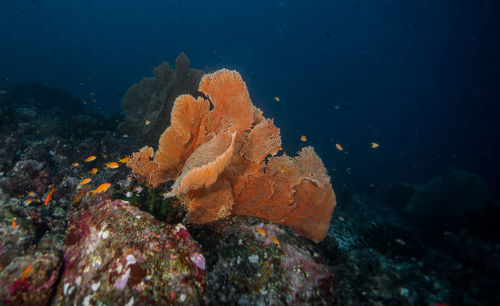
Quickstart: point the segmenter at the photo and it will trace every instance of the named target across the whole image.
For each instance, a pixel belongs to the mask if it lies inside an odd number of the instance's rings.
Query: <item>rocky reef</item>
[[[427,203],[420,194],[438,185],[459,210],[452,215],[454,219],[474,219],[477,224],[495,224],[498,215],[497,205],[485,196],[484,186],[476,175],[459,171],[423,185],[400,183],[382,186],[375,192],[334,182],[338,202],[329,231],[323,241],[315,243],[299,235],[291,227],[250,216],[232,215],[204,224],[187,223],[185,207],[175,198],[163,199],[163,188],[152,188],[138,179],[124,164],[131,153],[137,149],[136,142],[117,128],[120,117],[108,118],[81,106],[81,102],[66,93],[39,85],[28,84],[2,88],[0,96],[0,113],[4,118],[0,126],[0,305],[115,304],[133,305],[146,304],[193,304],[226,305],[243,304],[386,305],[499,304],[500,244],[495,234],[450,227],[435,212],[432,221],[441,224],[430,234],[415,226],[411,218],[428,218],[429,214],[416,217],[410,213],[409,202],[416,209]]]

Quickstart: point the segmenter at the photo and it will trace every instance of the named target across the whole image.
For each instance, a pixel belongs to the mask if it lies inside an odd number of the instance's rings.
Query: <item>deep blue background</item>
[[[489,182],[493,191],[500,190],[496,177],[500,168],[498,163],[499,143],[497,134],[499,107],[498,81],[500,45],[498,4],[494,1],[421,0],[417,1],[384,0],[346,1],[335,0],[301,1],[246,1],[84,0],[80,1],[60,0],[2,0],[0,6],[0,85],[26,81],[38,81],[50,86],[63,88],[89,102],[89,92],[96,92],[97,105],[106,113],[120,112],[120,97],[130,85],[151,74],[152,67],[164,61],[172,62],[181,50],[188,55],[194,67],[212,71],[224,67],[238,70],[247,83],[253,102],[281,128],[285,150],[292,155],[303,145],[298,139],[303,133],[319,153],[333,177],[363,186],[394,179],[422,183],[451,167],[464,168],[479,174]],[[335,143],[341,143],[347,153],[336,151]],[[381,144],[377,151],[370,148],[372,140]],[[280,96],[281,102],[274,101],[273,96]]]

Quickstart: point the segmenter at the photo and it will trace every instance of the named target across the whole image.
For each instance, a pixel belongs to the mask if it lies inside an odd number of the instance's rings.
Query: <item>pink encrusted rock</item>
[[[122,201],[102,200],[110,195],[104,195],[86,198],[80,203],[75,203],[69,212],[69,221],[64,250],[65,267],[55,300],[56,304],[68,304],[75,301],[93,304],[171,304],[180,303],[181,296],[185,304],[205,304],[204,294],[205,282],[204,259],[201,249],[183,225],[172,226],[158,222],[150,215]]]
[[[211,249],[218,253],[209,259],[217,258],[215,262],[208,266],[207,273],[207,292],[209,305],[232,304],[237,304],[243,301],[247,304],[254,305],[272,305],[276,304],[295,305],[332,305],[336,303],[334,299],[334,280],[332,272],[324,260],[315,250],[315,246],[311,241],[299,236],[289,228],[257,218],[240,216],[231,216],[210,224],[211,231],[207,231],[207,236],[198,238],[204,246],[211,241],[216,241],[217,245]]]
[[[49,303],[54,290],[62,268],[62,264],[60,256],[55,252],[51,250],[35,251],[28,255],[17,257],[6,267],[0,272],[0,305],[18,305],[22,304],[33,305],[45,305]]]
[[[202,253],[194,252],[196,253],[192,253],[190,257],[191,260],[199,269],[204,270],[205,270],[205,258]]]

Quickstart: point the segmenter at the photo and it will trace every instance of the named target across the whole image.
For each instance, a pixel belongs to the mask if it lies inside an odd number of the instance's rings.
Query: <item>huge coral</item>
[[[145,147],[133,155],[127,164],[141,180],[156,186],[171,180],[176,180],[167,196],[178,196],[187,207],[189,220],[193,223],[206,223],[226,216],[232,213],[261,217],[277,223],[289,225],[301,234],[315,241],[322,241],[328,230],[332,213],[336,204],[335,196],[323,163],[312,147],[303,148],[295,159],[285,155],[266,159],[269,155],[274,156],[281,148],[280,132],[271,119],[264,118],[261,111],[252,104],[245,83],[237,72],[224,69],[203,76],[198,89],[205,97],[196,98],[190,95],[182,95],[177,98],[172,109],[171,124],[160,137],[158,149],[155,153],[152,147]]]

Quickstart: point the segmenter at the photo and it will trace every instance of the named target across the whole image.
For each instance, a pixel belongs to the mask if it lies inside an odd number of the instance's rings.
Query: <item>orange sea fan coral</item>
[[[237,139],[244,139],[252,124],[254,113],[258,114],[250,100],[245,84],[237,72],[224,69],[211,74],[205,75],[200,82],[199,91],[209,97],[210,101],[201,97],[195,98],[189,95],[181,95],[175,100],[171,116],[171,124],[160,137],[158,149],[154,155],[154,161],[158,167],[153,172],[148,174],[148,179],[142,179],[152,183],[155,188],[160,184],[176,178],[181,172],[188,157],[202,144],[208,141],[217,134],[235,132]],[[150,154],[149,150],[143,152],[135,153],[127,164],[133,172],[142,177],[145,171],[139,169],[138,164],[134,159],[147,160],[150,156],[141,156],[145,154]],[[209,111],[211,102],[214,108]]]
[[[237,132],[249,130],[251,126],[253,119],[254,108],[249,96],[246,86],[238,72],[223,69],[214,73],[205,75],[200,82],[199,91],[208,96],[213,104],[214,108],[207,116],[207,130],[216,132],[220,131]]]
[[[336,204],[335,197],[325,168],[321,160],[312,147],[304,147],[296,158],[291,158],[286,155],[270,158],[264,175],[248,184],[240,194],[233,209],[233,213],[237,214],[257,216],[279,223],[289,225],[303,235],[315,241],[322,241],[328,230],[332,213]],[[277,206],[276,203],[283,203]]]
[[[148,146],[142,148],[139,152],[133,153],[132,157],[127,161],[126,165],[132,168],[134,173],[138,176],[141,181],[151,184],[153,184],[152,180],[153,174],[157,168],[157,164],[152,159],[154,155],[154,149]]]
[[[240,153],[243,156],[250,161],[255,162],[259,162],[265,159],[269,155],[273,156],[281,149],[281,141],[279,128],[275,127],[272,120],[266,119],[255,126],[251,131]]]
[[[179,96],[173,106],[171,124],[160,137],[159,146],[153,158],[153,149],[146,147],[134,154],[127,164],[141,178],[155,186],[170,180],[176,180],[167,196],[178,196],[187,208],[189,221],[193,223],[206,223],[226,216],[231,213],[261,217],[279,223],[291,226],[301,234],[315,241],[321,241],[328,231],[331,215],[335,206],[335,196],[324,166],[312,147],[303,148],[295,159],[286,155],[273,157],[266,163],[266,157],[276,155],[281,148],[280,132],[271,119],[264,118],[261,111],[252,104],[245,84],[237,72],[224,69],[204,76],[200,82],[199,90],[205,97],[194,98],[188,95]]]
[[[217,135],[207,142],[198,147],[190,156],[186,162],[180,175],[172,186],[172,190],[167,197],[185,193],[189,191],[212,185],[216,181],[219,174],[225,169],[232,159],[236,133],[229,135],[222,133]]]

